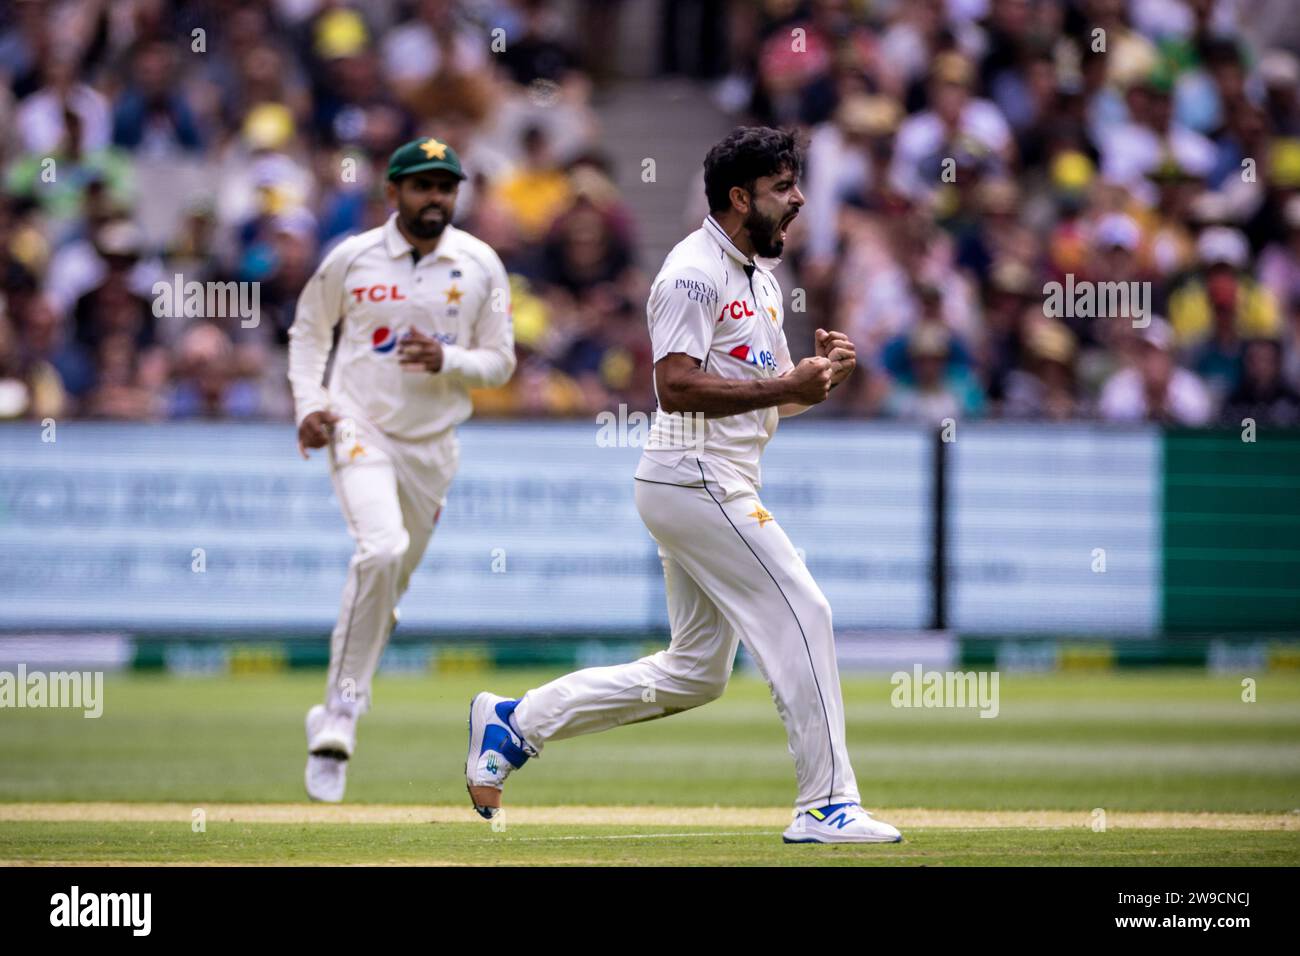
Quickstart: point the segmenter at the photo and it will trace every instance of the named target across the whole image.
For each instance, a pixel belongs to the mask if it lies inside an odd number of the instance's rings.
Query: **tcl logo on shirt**
[[[355,301],[359,303],[366,299],[372,302],[391,301],[404,301],[407,297],[401,294],[397,285],[374,285],[367,287],[359,287],[348,290],[355,297]]]
[[[728,317],[737,320],[747,317],[753,317],[755,314],[747,300],[742,299],[733,301],[724,307],[718,317],[719,322]]]

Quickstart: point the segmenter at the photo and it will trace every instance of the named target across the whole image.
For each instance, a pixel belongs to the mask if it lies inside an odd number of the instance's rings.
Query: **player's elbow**
[[[666,413],[694,412],[692,390],[692,377],[700,370],[698,361],[686,355],[673,354],[666,357],[655,365],[655,385],[660,409]]]
[[[679,385],[659,388],[659,406],[664,413],[688,413],[696,410],[692,401],[689,387]]]
[[[673,391],[669,390],[660,389],[658,403],[660,408],[663,412],[671,414],[685,411],[686,409],[684,404]]]

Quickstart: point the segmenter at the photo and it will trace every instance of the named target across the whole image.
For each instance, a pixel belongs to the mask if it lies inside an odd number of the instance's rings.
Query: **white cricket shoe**
[[[855,803],[841,803],[799,813],[783,835],[784,843],[895,843],[903,841],[899,830],[887,823],[873,819],[870,813]]]
[[[317,801],[336,803],[342,800],[345,792],[347,764],[355,748],[356,721],[352,716],[329,712],[324,705],[315,705],[307,712],[306,725],[308,756],[305,774],[306,789],[310,798]]]
[[[468,722],[469,738],[466,766],[467,789],[476,812],[486,819],[492,819],[500,810],[503,786],[508,775],[538,753],[515,730],[511,717],[519,701],[483,692],[475,696],[471,702]]]

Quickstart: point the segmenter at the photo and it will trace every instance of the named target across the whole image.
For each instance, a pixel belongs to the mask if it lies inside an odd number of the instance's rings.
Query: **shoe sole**
[[[820,844],[824,845],[845,844],[892,844],[904,842],[902,836],[895,838],[873,839],[835,840],[825,840],[813,838],[796,839],[783,835],[783,842],[787,844]]]

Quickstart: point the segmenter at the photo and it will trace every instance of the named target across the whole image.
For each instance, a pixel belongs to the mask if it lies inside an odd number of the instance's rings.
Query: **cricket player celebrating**
[[[796,184],[802,161],[792,135],[767,128],[739,128],[711,150],[705,161],[705,185],[711,216],[670,252],[651,289],[647,310],[653,352],[658,410],[635,479],[635,499],[639,514],[659,547],[665,578],[672,641],[667,649],[626,665],[583,669],[529,691],[517,700],[482,692],[471,702],[466,782],[476,811],[488,819],[498,812],[506,776],[555,740],[675,714],[719,698],[727,684],[739,640],[744,642],[768,681],[794,757],[798,794],[786,842],[898,842],[900,831],[863,811],[848,755],[829,604],[779,524],[760,501],[760,457],[779,420],[821,402],[855,367],[855,348],[843,333],[816,330],[815,355],[793,364],[783,330],[783,298],[771,271],[783,248],[787,228],[805,201]]]
[[[357,718],[369,708],[371,679],[397,619],[396,606],[428,544],[459,461],[455,427],[471,415],[470,387],[495,387],[507,382],[515,367],[507,275],[499,258],[488,245],[451,225],[459,184],[465,178],[454,150],[434,138],[408,142],[391,155],[386,195],[397,211],[382,226],[342,241],[323,261],[302,292],[290,333],[289,374],[295,401],[300,450],[327,447],[333,487],[357,549],[349,564],[340,614],[333,630],[325,703],[308,711],[306,787],[311,798],[335,803],[344,797],[347,762],[355,750]],[[335,328],[340,325],[337,349],[327,386],[322,384]]]

